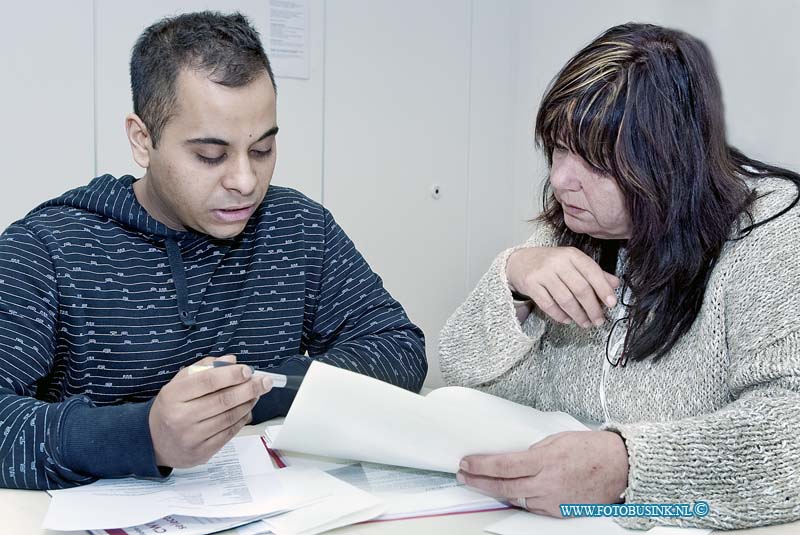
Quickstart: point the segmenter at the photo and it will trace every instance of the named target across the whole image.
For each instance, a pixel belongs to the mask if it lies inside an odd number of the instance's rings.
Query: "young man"
[[[219,358],[285,374],[303,374],[313,359],[364,373],[414,391],[420,390],[427,370],[422,332],[412,324],[326,209],[292,189],[270,186],[276,158],[276,95],[272,72],[257,33],[243,16],[203,12],[161,20],[144,31],[132,52],[131,75],[135,113],[128,116],[125,124],[135,161],[147,171],[141,179],[105,175],[42,205],[7,229],[0,239],[0,482],[3,487],[48,489],[89,482],[98,477],[163,477],[174,467],[189,467],[205,462],[245,425],[287,413],[294,394],[253,377],[249,366],[233,365],[190,374],[187,366]]]

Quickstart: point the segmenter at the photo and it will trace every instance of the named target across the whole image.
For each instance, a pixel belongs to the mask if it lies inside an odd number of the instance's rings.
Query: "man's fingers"
[[[210,437],[202,444],[202,448],[206,452],[207,456],[203,462],[206,462],[240,431],[243,427],[252,421],[252,414],[249,410],[245,415],[232,425],[223,429]]]
[[[536,452],[527,451],[506,454],[484,455],[472,455],[463,458],[460,465],[461,470],[472,475],[488,476],[494,478],[517,478],[537,475],[542,469],[540,458]]]
[[[192,370],[192,366],[212,366],[215,359],[214,357],[206,357],[188,366],[182,368],[175,377],[184,377],[193,373],[198,373]]]
[[[273,387],[270,377],[252,377],[251,379],[242,383],[214,391],[206,395],[191,401],[193,414],[196,414],[199,421],[221,414],[250,401],[256,401]]]
[[[209,356],[195,362],[191,366],[183,367],[175,377],[181,377],[195,373],[200,373],[195,369],[198,367],[212,367],[214,362],[218,360],[230,363],[236,363],[236,356],[231,354],[230,354],[219,357],[215,357]]]
[[[192,373],[188,373],[182,377],[176,377],[176,383],[180,383],[181,395],[182,400],[186,401],[196,399],[221,390],[233,386],[249,381],[252,376],[252,370],[249,366],[241,365],[235,365],[208,369]]]
[[[226,429],[234,425],[245,416],[251,412],[257,401],[258,400],[251,400],[199,422],[194,426],[197,433],[205,439],[209,438]]]

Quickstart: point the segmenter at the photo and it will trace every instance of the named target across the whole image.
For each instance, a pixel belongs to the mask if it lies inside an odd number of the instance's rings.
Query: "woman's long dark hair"
[[[690,328],[700,310],[709,276],[727,239],[745,236],[749,231],[787,212],[797,201],[764,221],[739,225],[756,196],[744,179],[778,175],[795,183],[800,191],[800,174],[753,160],[727,144],[721,91],[709,51],[703,42],[683,32],[651,25],[631,23],[611,28],[572,58],[552,82],[542,102],[536,121],[536,138],[551,166],[554,148],[564,146],[598,170],[615,179],[624,194],[633,229],[626,245],[627,261],[623,277],[634,297],[628,316],[628,331],[623,354],[625,360],[663,357]],[[553,195],[548,181],[545,187],[545,209],[540,218],[554,226],[561,245],[576,247],[603,263],[616,256],[620,243],[573,232],[565,225],[562,208]]]

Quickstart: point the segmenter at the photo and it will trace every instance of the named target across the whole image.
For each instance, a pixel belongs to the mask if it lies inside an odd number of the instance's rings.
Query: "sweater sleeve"
[[[706,500],[710,509],[708,516],[685,518],[620,518],[621,525],[642,529],[658,524],[721,529],[737,529],[800,520],[800,324],[800,264],[790,252],[800,241],[796,210],[754,231],[735,245],[737,249],[721,259],[705,293],[722,292],[729,363],[727,378],[731,401],[719,411],[674,421],[613,424],[609,427],[620,432],[627,443],[630,467],[626,501],[633,503],[689,503]]]
[[[606,428],[620,432],[625,440],[629,456],[629,477],[625,498],[628,503],[693,503],[704,500],[709,506],[709,515],[684,518],[619,518],[619,523],[628,528],[648,529],[656,524],[721,529],[736,529],[793,521],[800,518],[800,399],[800,332],[796,331],[768,346],[747,355],[749,364],[742,363],[732,370],[731,377],[740,393],[738,399],[717,412],[669,422],[647,422],[628,424],[611,424]]]
[[[54,372],[58,310],[58,291],[56,277],[49,251],[37,237],[22,225],[12,225],[0,238],[0,421],[4,430],[0,440],[0,486],[8,488],[52,489],[90,482],[95,478],[127,475],[158,476],[147,420],[150,404],[132,404],[110,407],[94,407],[87,397],[79,396],[52,403],[37,399],[46,390]]]
[[[518,322],[506,273],[506,265],[511,254],[520,248],[555,245],[552,235],[543,223],[537,223],[536,230],[524,244],[506,250],[500,253],[466,300],[447,321],[440,334],[439,349],[440,366],[445,383],[470,387],[478,387],[497,380],[528,356],[538,344],[544,333],[548,320],[535,308],[522,325]],[[516,386],[504,383],[504,388],[513,390]]]
[[[427,372],[427,363],[424,347],[424,336],[421,330],[410,321],[403,308],[384,288],[380,277],[373,271],[348,237],[335,221],[330,213],[324,209],[324,248],[321,276],[312,317],[304,330],[308,356],[297,357],[309,365],[312,359],[370,376],[415,392],[420,391]]]

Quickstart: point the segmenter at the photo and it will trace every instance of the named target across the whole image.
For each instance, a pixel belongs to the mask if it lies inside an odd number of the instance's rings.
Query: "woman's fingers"
[[[588,314],[584,309],[582,304],[576,296],[572,289],[568,284],[576,284],[573,280],[574,276],[565,274],[561,276],[556,275],[550,278],[546,281],[546,287],[555,300],[559,307],[566,312],[573,321],[582,327],[587,327],[591,325]],[[562,276],[567,279],[568,283],[563,280]]]
[[[569,247],[533,247],[519,250],[512,254],[507,265],[507,274],[510,287],[529,296],[541,311],[556,321],[562,323],[574,322],[585,328],[602,325],[606,320],[605,309],[614,307],[617,303],[615,289],[621,284],[617,277],[604,271],[593,259],[578,249]]]
[[[546,314],[558,322],[566,324],[572,323],[572,319],[559,305],[547,289],[540,284],[532,285],[529,295],[539,309]]]

